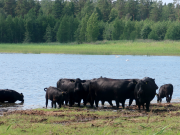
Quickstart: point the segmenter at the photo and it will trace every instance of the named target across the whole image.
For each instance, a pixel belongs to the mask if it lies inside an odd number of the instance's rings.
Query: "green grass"
[[[165,55],[174,56],[179,56],[180,54],[180,41],[160,41],[142,40],[138,40],[133,42],[131,41],[125,41],[121,40],[123,41],[99,41],[92,43],[85,43],[81,44],[73,43],[68,43],[64,44],[60,43],[43,43],[35,44],[37,43],[31,44],[0,44],[0,53],[25,53],[23,54],[30,53],[38,54],[45,53],[66,54],[78,54],[99,55],[162,55],[167,56]]]
[[[82,135],[112,135],[127,134],[125,135],[132,134],[137,135],[141,134],[146,135],[158,135],[162,134],[165,135],[180,134],[180,122],[179,124],[180,118],[180,107],[176,108],[178,106],[173,104],[169,106],[165,104],[163,106],[167,109],[177,109],[177,111],[161,111],[157,112],[162,105],[151,106],[151,112],[142,111],[138,112],[137,107],[131,107],[135,111],[131,111],[128,109],[121,109],[115,112],[111,109],[99,109],[81,108],[73,107],[69,108],[69,107],[58,109],[42,109],[30,110],[16,111],[12,113],[6,113],[1,117],[0,122],[0,134],[7,135],[11,134],[12,135],[22,134],[31,135],[37,134],[41,135],[50,135],[48,134],[59,135],[71,134]],[[146,114],[146,116],[132,116],[132,114]]]

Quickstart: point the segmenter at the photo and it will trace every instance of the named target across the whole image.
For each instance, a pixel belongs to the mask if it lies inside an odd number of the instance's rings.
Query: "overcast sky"
[[[164,6],[165,2],[166,4],[171,3],[173,3],[173,0],[162,0]]]

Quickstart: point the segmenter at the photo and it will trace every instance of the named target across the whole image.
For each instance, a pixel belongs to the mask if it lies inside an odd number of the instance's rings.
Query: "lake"
[[[180,102],[180,75],[179,71],[180,65],[180,56],[143,56],[121,55],[116,56],[114,55],[78,55],[56,54],[6,54],[2,53],[4,54],[0,54],[0,89],[12,89],[24,94],[24,99],[25,101],[23,105],[19,104],[21,102],[17,101],[15,105],[8,107],[10,108],[21,109],[25,109],[40,108],[45,107],[45,93],[44,88],[51,86],[56,86],[57,81],[61,78],[73,78],[88,79],[99,78],[100,76],[105,77],[117,79],[137,78],[140,79],[147,77],[155,78],[155,82],[159,87],[164,84],[168,83],[172,83],[174,87],[174,92],[172,98],[172,102]],[[7,107],[1,104],[0,107],[6,109]],[[155,97],[153,102],[157,102]],[[50,101],[48,105],[50,108]],[[163,100],[165,103],[165,98]]]

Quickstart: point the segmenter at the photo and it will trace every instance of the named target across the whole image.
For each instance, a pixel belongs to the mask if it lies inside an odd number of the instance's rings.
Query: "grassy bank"
[[[167,56],[165,55],[174,56],[180,56],[180,42],[178,41],[156,41],[142,40],[138,40],[133,42],[131,41],[98,41],[94,43],[83,43],[85,44],[69,43],[64,44],[58,43],[51,43],[31,44],[0,44],[0,53],[31,53],[38,54],[43,53],[72,54],[89,54],[96,55],[94,54],[103,55],[162,55]]]
[[[47,109],[27,110],[8,112],[4,113],[0,120],[0,134],[5,134],[9,135],[18,134],[27,134],[25,135],[38,134],[48,135],[50,134],[57,135],[64,134],[91,135],[126,134],[138,134],[136,135],[143,134],[150,135],[155,134],[153,135],[160,134],[180,134],[180,103],[176,103],[172,104],[154,104],[150,106],[151,112],[142,111],[138,111],[138,108],[136,106],[132,106],[129,108],[116,110],[110,107],[105,108],[91,109],[93,108],[64,107],[60,109]]]

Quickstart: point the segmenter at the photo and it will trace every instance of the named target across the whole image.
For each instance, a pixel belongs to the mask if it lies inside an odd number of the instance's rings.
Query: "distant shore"
[[[61,54],[75,54],[96,55],[146,55],[167,56],[180,56],[180,41],[168,41],[170,40],[164,41],[160,41],[144,40],[128,41],[122,40],[119,40],[115,41],[99,41],[91,43],[85,43],[81,44],[73,43],[57,43],[59,42],[51,43],[25,43],[11,44],[7,44],[1,43],[0,46],[0,53],[21,53],[28,54],[26,53],[40,54],[44,53]]]

